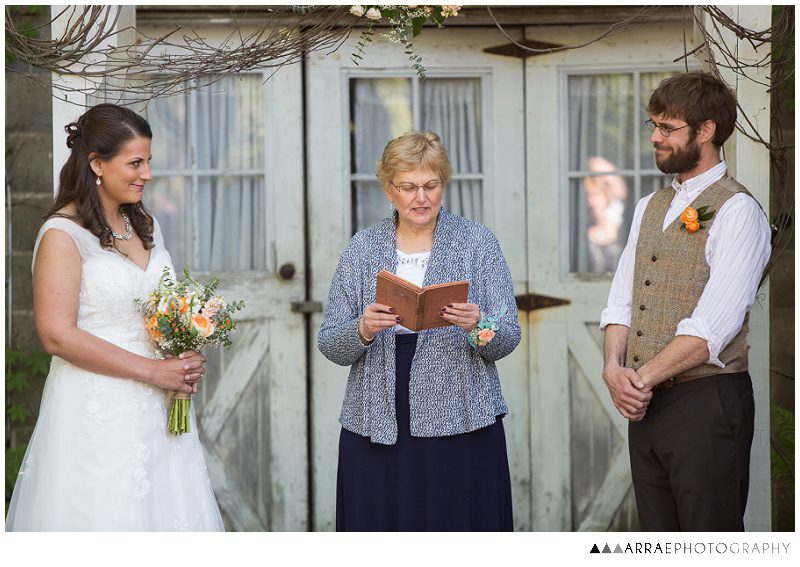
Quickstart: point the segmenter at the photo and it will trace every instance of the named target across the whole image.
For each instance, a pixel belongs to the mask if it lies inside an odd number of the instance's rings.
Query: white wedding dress
[[[192,411],[190,433],[177,436],[167,434],[166,391],[138,380],[105,376],[84,370],[54,356],[43,392],[38,419],[16,483],[7,518],[7,531],[222,531],[223,525],[208,474]],[[71,235],[80,253],[82,264],[78,327],[111,343],[145,357],[154,358],[153,346],[133,299],[144,297],[155,288],[165,265],[172,265],[157,223],[154,232],[154,245],[146,271],[116,251],[103,249],[94,235],[66,218],[51,218],[44,223],[37,238],[34,257],[43,234],[53,228]]]

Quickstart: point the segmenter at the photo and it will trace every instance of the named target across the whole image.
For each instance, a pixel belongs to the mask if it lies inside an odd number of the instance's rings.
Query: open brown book
[[[442,307],[454,303],[466,303],[468,299],[468,281],[461,281],[432,285],[422,288],[386,270],[382,270],[377,274],[376,295],[376,302],[392,307],[402,320],[401,325],[415,332],[426,329],[451,325],[447,320],[438,316]]]

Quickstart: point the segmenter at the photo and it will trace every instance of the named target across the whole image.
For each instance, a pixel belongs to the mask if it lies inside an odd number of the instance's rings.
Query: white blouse
[[[431,252],[430,251],[422,253],[408,254],[401,252],[398,248],[397,253],[397,264],[396,275],[421,287],[422,287]],[[399,324],[394,327],[396,333],[401,334],[414,333],[409,329]]]
[[[771,243],[771,230],[766,216],[756,201],[745,193],[739,193],[727,200],[720,208],[710,228],[706,243],[705,256],[710,268],[709,280],[691,317],[680,321],[675,334],[695,336],[707,341],[709,352],[708,363],[724,368],[724,364],[717,357],[739,331],[754,301],[761,275],[770,255]],[[613,280],[606,309],[602,311],[600,330],[611,324],[620,324],[630,327],[632,292],[636,248],[642,217],[652,194],[641,199],[635,209],[630,234]],[[665,217],[662,230],[667,228],[700,193],[726,174],[725,160],[721,163],[698,176],[680,183],[674,178],[672,185],[676,194]]]

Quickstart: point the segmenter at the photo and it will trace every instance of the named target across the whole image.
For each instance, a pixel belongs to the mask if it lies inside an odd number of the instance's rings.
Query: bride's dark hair
[[[54,203],[44,218],[56,216],[67,217],[78,222],[98,238],[103,248],[113,248],[111,231],[107,224],[98,193],[95,175],[90,165],[90,155],[107,162],[120,153],[125,143],[137,137],[152,139],[152,131],[147,121],[128,108],[106,103],[93,106],[76,121],[65,126],[67,147],[71,149],[70,156],[60,172],[58,192]],[[129,217],[132,227],[147,249],[153,248],[153,218],[141,202],[134,204],[125,204],[121,207]],[[57,212],[70,203],[74,203],[77,211],[76,216]]]

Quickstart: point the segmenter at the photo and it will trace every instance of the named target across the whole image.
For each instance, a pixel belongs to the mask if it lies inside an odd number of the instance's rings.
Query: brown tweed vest
[[[678,217],[662,232],[663,222],[676,191],[671,186],[655,193],[649,202],[643,216],[636,249],[633,285],[631,328],[628,343],[626,365],[636,370],[663,350],[674,337],[679,322],[691,316],[709,279],[710,269],[705,258],[705,250],[709,229],[716,217],[703,223],[703,228],[692,234],[681,228],[683,224]],[[746,336],[748,329],[749,312],[739,332],[718,356],[725,365],[725,369],[705,363],[684,372],[680,376],[700,376],[747,371],[748,365]],[[695,209],[708,205],[708,211],[717,212],[729,198],[740,192],[750,193],[740,184],[727,175],[703,191],[689,206]]]

